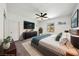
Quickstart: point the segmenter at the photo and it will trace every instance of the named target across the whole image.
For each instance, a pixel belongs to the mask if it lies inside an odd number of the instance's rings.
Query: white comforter
[[[56,41],[55,40],[56,35],[52,35],[50,36],[45,38],[39,41],[39,44],[49,49],[51,52],[54,51],[60,54],[65,55],[66,55],[66,52],[68,48],[64,47],[63,48],[60,44],[60,42]]]

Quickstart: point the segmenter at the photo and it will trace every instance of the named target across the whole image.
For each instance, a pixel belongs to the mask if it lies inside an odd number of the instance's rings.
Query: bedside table
[[[9,49],[2,49],[4,48],[0,47],[0,55],[3,56],[16,56],[16,47],[14,42],[12,42]]]

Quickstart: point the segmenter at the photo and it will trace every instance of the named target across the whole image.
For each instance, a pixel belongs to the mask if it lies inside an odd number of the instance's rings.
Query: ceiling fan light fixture
[[[38,14],[34,14],[38,16],[38,17],[35,18],[40,18],[40,20],[44,20],[48,18],[46,15],[48,14],[46,13],[42,13]]]

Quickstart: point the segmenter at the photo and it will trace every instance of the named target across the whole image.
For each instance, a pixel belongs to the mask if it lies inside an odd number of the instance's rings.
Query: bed
[[[33,37],[31,43],[32,46],[37,49],[45,55],[48,56],[65,56],[68,50],[69,49],[65,46],[61,46],[59,41],[55,41],[55,39],[57,35],[44,34],[46,35],[36,36],[38,37]]]

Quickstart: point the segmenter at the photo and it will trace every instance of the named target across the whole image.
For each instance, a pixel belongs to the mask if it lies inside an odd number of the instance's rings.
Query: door
[[[11,37],[12,35],[13,40],[16,41],[19,39],[19,28],[20,30],[19,26],[20,26],[18,21],[11,21],[10,19],[9,24],[9,33]]]

